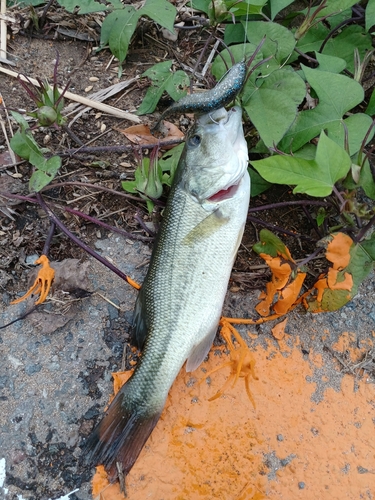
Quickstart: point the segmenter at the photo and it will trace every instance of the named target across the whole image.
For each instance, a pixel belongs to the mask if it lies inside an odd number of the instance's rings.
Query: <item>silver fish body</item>
[[[212,344],[218,325],[231,271],[242,236],[247,215],[250,193],[250,181],[247,169],[247,146],[243,134],[240,108],[234,107],[228,112],[223,108],[200,117],[188,136],[184,152],[177,170],[147,275],[137,298],[134,317],[135,323],[133,342],[144,350],[133,375],[120,391],[110,406],[105,416],[89,438],[86,448],[89,461],[104,464],[112,479],[117,476],[116,461],[120,463],[125,474],[130,470],[158,420],[163,409],[169,390],[185,361],[187,372],[196,369],[204,359]]]

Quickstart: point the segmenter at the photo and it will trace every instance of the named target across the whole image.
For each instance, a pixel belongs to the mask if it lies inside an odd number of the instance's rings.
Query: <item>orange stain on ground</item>
[[[343,377],[341,393],[329,388],[325,392],[323,401],[316,403],[310,399],[317,386],[307,381],[313,374],[315,365],[322,366],[322,358],[318,353],[311,356],[312,362],[304,359],[296,341],[293,349],[288,348],[283,338],[278,347],[269,339],[267,349],[258,346],[252,353],[256,362],[255,369],[258,380],[251,380],[251,390],[256,407],[252,405],[247,396],[243,379],[239,379],[235,386],[226,390],[225,395],[214,401],[208,401],[224,384],[230,372],[230,367],[217,371],[204,383],[198,384],[202,377],[228,360],[222,349],[212,349],[208,361],[192,374],[181,371],[170,392],[165,409],[159,422],[126,480],[128,500],[162,499],[187,500],[261,500],[265,499],[308,500],[317,498],[335,500],[373,498],[375,490],[375,442],[374,438],[375,396],[375,385],[360,381],[358,390],[354,393],[354,378],[348,374]],[[112,500],[119,498],[108,492],[116,487],[112,486],[101,492],[100,500]]]

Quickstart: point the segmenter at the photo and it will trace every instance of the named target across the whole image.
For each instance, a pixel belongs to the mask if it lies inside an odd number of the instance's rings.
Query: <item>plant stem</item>
[[[54,222],[51,222],[48,234],[42,251],[42,255],[48,256],[49,251],[51,242],[55,231],[55,228],[56,226]]]
[[[77,210],[66,207],[58,207],[65,211],[78,216],[87,220],[94,224],[101,226],[109,231],[118,233],[125,237],[130,238],[137,240],[149,242],[154,240],[154,237],[151,237],[139,235],[135,235],[124,230],[108,224],[96,218],[92,217]],[[150,234],[149,230],[142,224],[140,224],[144,230]],[[138,222],[140,220],[136,219]]]
[[[262,220],[252,216],[248,216],[246,220],[260,225],[276,232],[287,234],[287,235],[311,241],[314,241],[311,237],[299,234],[300,233],[295,233],[284,228],[271,224],[268,223]]]
[[[318,247],[313,253],[308,256],[303,260],[298,262],[298,266],[299,268],[306,264],[312,260],[320,253],[324,250],[324,247]]]
[[[53,212],[48,206],[43,199],[40,193],[37,193],[36,195],[38,202],[46,213],[50,220],[67,236],[78,246],[100,262],[122,279],[131,285],[131,281],[128,276],[121,271],[111,263],[96,252],[74,235],[60,220]]]
[[[358,232],[357,236],[357,240],[360,242],[364,237],[366,233],[371,227],[375,225],[375,213],[373,216],[365,226]]]
[[[112,232],[117,233],[129,238],[136,240],[148,242],[154,240],[154,238],[140,235],[136,235],[111,225],[105,223],[96,218],[92,217],[77,210],[62,206],[52,202],[54,206],[59,208],[59,209],[88,220],[93,223],[103,227]],[[32,203],[39,203],[35,198],[9,193],[4,192],[0,192],[0,195],[6,197],[16,199]]]
[[[333,206],[330,202],[324,202],[309,200],[299,200],[297,201],[293,201],[281,202],[264,205],[257,207],[253,207],[249,209],[248,213],[252,213],[260,211],[286,207],[293,206],[301,206],[308,205],[328,207]]]
[[[104,186],[83,182],[77,181],[68,181],[64,182],[58,182],[49,184],[43,188],[40,192],[49,190],[55,188],[63,187],[67,185],[73,185],[83,187],[87,187],[103,191],[135,201],[141,201],[140,198],[114,189],[108,188]]]
[[[91,153],[93,154],[107,152],[118,153],[122,153],[132,151],[135,146],[141,149],[152,149],[156,144],[139,144],[137,145],[108,146],[87,147],[83,147],[71,149],[64,150],[63,152],[57,154],[61,157],[71,156],[77,154],[86,154]],[[161,148],[168,146],[181,144],[185,140],[181,138],[167,141],[159,141],[157,145]]]

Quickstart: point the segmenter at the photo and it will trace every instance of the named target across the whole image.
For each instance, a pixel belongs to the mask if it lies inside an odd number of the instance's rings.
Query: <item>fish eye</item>
[[[191,137],[190,137],[189,141],[189,145],[196,147],[200,145],[201,141],[201,136],[197,134],[196,134]]]

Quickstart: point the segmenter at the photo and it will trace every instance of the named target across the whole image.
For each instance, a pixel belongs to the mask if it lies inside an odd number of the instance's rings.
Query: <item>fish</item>
[[[187,372],[194,371],[203,362],[213,342],[218,326],[232,268],[242,237],[247,216],[250,196],[250,178],[247,170],[248,152],[242,126],[242,112],[240,107],[233,107],[227,112],[224,108],[199,116],[193,128],[188,134],[183,153],[177,168],[148,270],[135,304],[132,342],[142,353],[133,374],[117,394],[102,419],[87,440],[84,452],[87,464],[104,466],[111,482],[118,476],[118,465],[124,475],[128,474],[159,419],[164,407],[169,390],[185,362]]]
[[[172,114],[181,113],[208,113],[225,106],[231,102],[241,90],[244,83],[247,70],[245,60],[233,65],[224,76],[216,85],[213,89],[203,92],[192,94],[185,96],[173,104],[163,112],[153,129],[157,130],[164,119]]]

